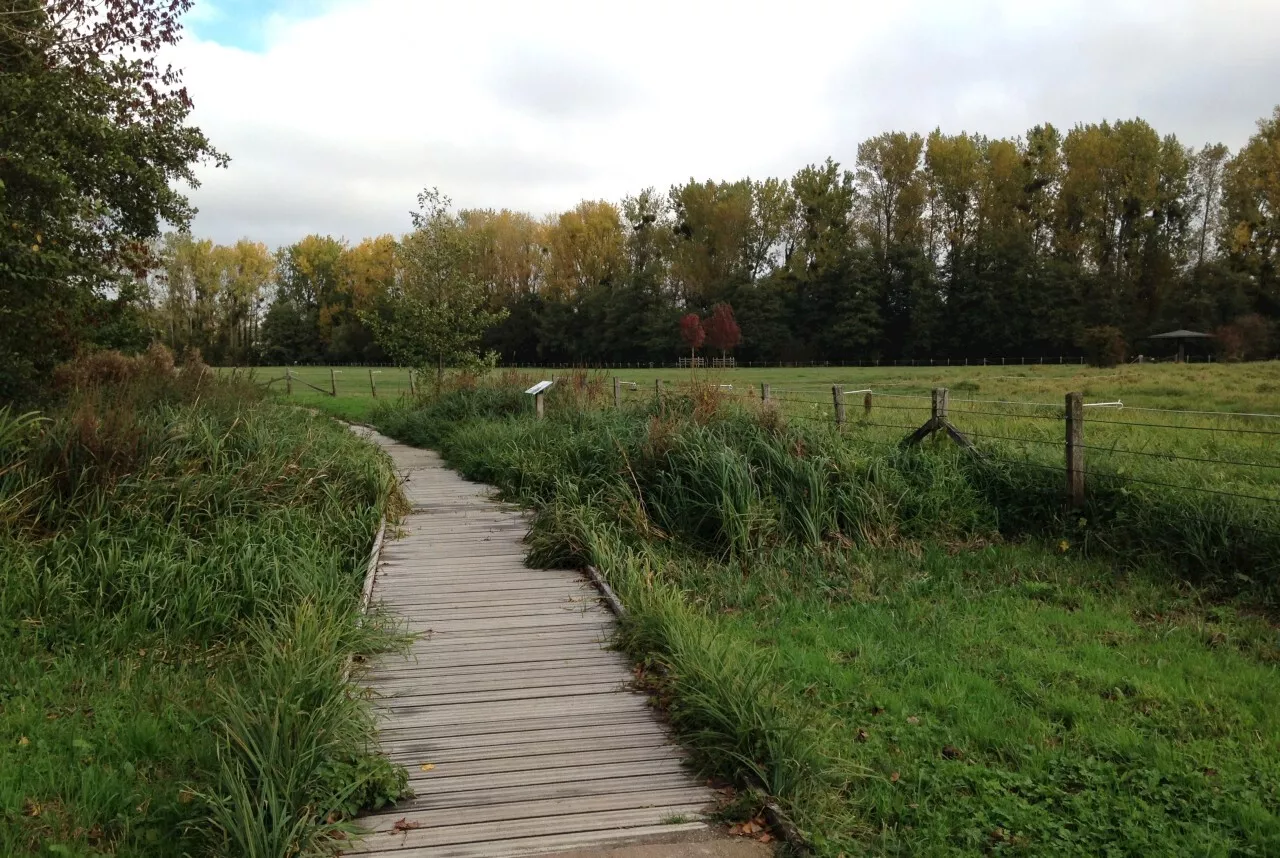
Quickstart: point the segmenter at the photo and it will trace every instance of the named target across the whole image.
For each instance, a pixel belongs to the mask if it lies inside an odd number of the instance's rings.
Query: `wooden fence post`
[[[761,398],[762,402],[767,402],[770,400],[771,390],[771,385],[767,382],[761,382]]]
[[[292,372],[290,369],[286,369],[286,389],[287,395],[292,396]]]
[[[377,394],[376,385],[373,372],[370,368],[369,372],[369,376],[372,394],[373,398],[377,398]]]
[[[946,388],[936,388],[932,390],[932,416],[935,421],[942,421],[947,419],[947,413],[949,397],[949,390]]]
[[[535,405],[536,419],[540,420],[544,419],[545,414],[544,405],[544,393],[540,392],[535,395]]]
[[[613,379],[613,396],[615,408],[620,408],[621,404],[621,386],[620,379],[616,375]]]
[[[838,385],[832,385],[832,392],[835,411],[835,422],[838,427],[843,425],[845,421],[845,412],[842,386]]]
[[[869,389],[864,396],[864,416],[868,417],[872,414],[873,398],[873,394]]]
[[[1083,399],[1081,393],[1068,393],[1065,398],[1066,428],[1066,443],[1065,454],[1068,507],[1079,508],[1083,506],[1085,501],[1085,472],[1083,438]]]
[[[331,366],[330,370],[331,382],[331,396],[336,398],[336,378],[335,371]]]
[[[661,378],[655,378],[655,397],[656,401],[661,402],[662,392],[662,382]]]

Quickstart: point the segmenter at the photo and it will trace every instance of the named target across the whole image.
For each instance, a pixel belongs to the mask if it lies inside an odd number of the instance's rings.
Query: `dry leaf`
[[[913,725],[918,724],[920,720],[918,716],[910,716],[906,719],[908,724],[912,724]]]
[[[864,742],[868,741],[869,735],[865,729],[858,729],[856,736],[856,740],[859,742]]]
[[[30,740],[24,734],[18,741],[18,746],[26,746],[30,744]]]
[[[942,748],[942,756],[946,759],[950,760],[963,759],[965,754],[953,745],[947,745]]]
[[[429,772],[435,769],[435,764],[429,763],[425,763],[420,766],[420,770],[424,772]]]
[[[760,843],[767,844],[773,841],[773,836],[766,832],[760,835],[757,839]]]
[[[899,781],[900,777],[899,772],[895,771],[890,774],[890,781],[895,783]]]
[[[395,822],[392,827],[393,832],[405,832],[416,829],[421,828],[421,823],[413,821],[408,821],[407,818],[402,818]]]

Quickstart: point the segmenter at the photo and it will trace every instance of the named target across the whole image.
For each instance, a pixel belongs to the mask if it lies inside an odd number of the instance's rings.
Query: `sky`
[[[1045,121],[1060,127],[1139,116],[1188,145],[1222,142],[1236,150],[1280,101],[1280,3],[1275,0],[897,0],[773,0],[769,2],[546,0],[520,2],[407,0],[195,0],[184,40],[164,58],[183,69],[195,106],[192,119],[231,160],[228,169],[200,168],[193,233],[226,243],[246,236],[278,247],[314,232],[357,241],[366,236],[406,232],[418,191],[435,185],[461,207],[512,208],[540,215],[570,208],[583,199],[612,199],[689,180],[783,177],[829,156],[852,168],[860,141],[889,130],[1016,136]]]

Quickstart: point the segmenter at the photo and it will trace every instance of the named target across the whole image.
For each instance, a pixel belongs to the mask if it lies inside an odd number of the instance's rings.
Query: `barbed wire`
[[[1271,436],[1280,436],[1280,431],[1219,427],[1198,426],[1190,425],[1181,426],[1172,424],[1161,424],[1141,422],[1108,420],[1102,420],[1095,419],[1087,421],[1089,426],[1105,425],[1117,425],[1150,428],[1202,431]]]
[[[1097,478],[1119,480],[1128,482],[1189,491],[1195,491],[1222,496],[1227,496],[1259,501],[1276,504],[1280,504],[1280,497],[1272,497],[1257,495],[1250,495],[1216,489],[1155,481],[1101,471],[1088,473],[1090,478]]]
[[[1167,409],[1125,405],[1122,410],[1131,411],[1158,413],[1206,415],[1229,417],[1280,419],[1280,414],[1236,412],[1177,409]]]
[[[1034,419],[1051,420],[1056,422],[1060,422],[1065,419],[1065,412],[1057,415],[1025,414],[1019,414],[1013,415],[1005,413],[971,409],[952,409],[948,408],[948,414],[970,414],[991,416],[1014,420],[1029,419]]]

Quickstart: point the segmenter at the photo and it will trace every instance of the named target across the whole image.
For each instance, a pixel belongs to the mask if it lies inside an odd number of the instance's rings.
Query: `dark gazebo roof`
[[[1174,331],[1153,335],[1147,338],[1152,339],[1179,339],[1202,338],[1212,338],[1213,334],[1192,331],[1184,329],[1180,329]]]

